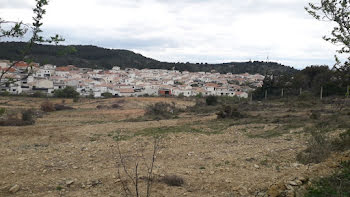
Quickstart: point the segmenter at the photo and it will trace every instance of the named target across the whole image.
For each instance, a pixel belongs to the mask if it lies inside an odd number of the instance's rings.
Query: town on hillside
[[[71,65],[59,67],[49,64],[40,66],[37,62],[29,64],[23,61],[15,62],[11,62],[7,60],[0,60],[0,71],[3,73],[8,70],[1,79],[1,83],[0,90],[8,92],[11,94],[32,94],[36,92],[44,93],[51,96],[55,90],[62,89],[68,86],[75,88],[78,93],[82,96],[92,96],[97,98],[102,97],[106,93],[116,96],[123,96],[127,97],[134,96],[184,96],[186,97],[199,95],[208,96],[208,95],[237,97],[242,98],[248,98],[249,92],[263,85],[264,76],[257,74],[252,75],[247,73],[241,74],[235,74],[229,73],[225,74],[221,74],[214,71],[210,72],[193,72],[172,70],[152,69],[129,69],[121,70],[119,66],[115,66],[110,70],[81,68]],[[13,63],[14,65],[10,68]]]

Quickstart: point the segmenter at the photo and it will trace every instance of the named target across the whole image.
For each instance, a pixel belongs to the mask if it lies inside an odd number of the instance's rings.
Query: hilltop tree
[[[340,54],[350,54],[350,0],[320,0],[320,4],[317,5],[309,2],[309,7],[305,8],[307,12],[317,20],[327,21],[334,22],[335,26],[332,31],[331,36],[325,36],[323,37],[325,40],[330,42],[341,47],[337,52]],[[337,76],[340,81],[340,85],[344,87],[350,84],[350,56],[348,56],[344,62],[341,62],[339,58],[335,55],[336,63],[334,68],[337,72]]]

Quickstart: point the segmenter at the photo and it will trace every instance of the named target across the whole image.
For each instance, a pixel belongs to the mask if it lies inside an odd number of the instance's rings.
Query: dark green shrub
[[[4,115],[6,111],[6,109],[4,108],[0,108],[0,116]]]
[[[22,112],[22,120],[29,123],[30,122],[32,122],[33,125],[35,122],[34,115],[35,117],[34,112],[34,111],[30,109],[28,110],[26,110]]]
[[[112,98],[113,96],[113,94],[108,92],[103,93],[101,95],[105,98]]]
[[[79,102],[79,97],[74,97],[73,100],[73,102],[76,102],[74,103]]]
[[[303,93],[298,96],[298,100],[304,101],[308,100],[312,100],[316,98],[315,97],[311,92],[305,91]]]
[[[199,93],[194,97],[199,98],[203,98],[203,94],[201,93]]]
[[[6,91],[0,91],[0,96],[10,96],[10,93]]]
[[[206,97],[206,104],[212,106],[217,105],[218,104],[218,100],[216,96],[210,96]]]
[[[60,98],[75,98],[79,97],[79,93],[72,87],[68,86],[63,89],[59,89],[54,91],[54,96]]]

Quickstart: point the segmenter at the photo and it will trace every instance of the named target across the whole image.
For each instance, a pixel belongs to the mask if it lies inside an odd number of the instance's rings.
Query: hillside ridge
[[[110,69],[114,66],[119,66],[123,69],[128,68],[133,68],[142,69],[146,68],[153,69],[165,69],[169,70],[173,68],[180,71],[201,72],[210,72],[214,70],[221,73],[230,73],[237,74],[246,72],[252,74],[258,73],[263,75],[270,74],[292,74],[298,72],[297,69],[274,62],[253,61],[245,62],[233,62],[217,64],[199,63],[180,63],[164,62],[149,58],[129,50],[119,49],[110,49],[89,45],[71,45],[67,46],[59,45],[47,45],[37,44],[32,47],[30,58],[39,63],[44,64],[53,64],[59,66],[74,65],[79,67],[92,68]],[[0,59],[15,60],[19,60],[21,57],[21,50],[26,46],[26,42],[0,42]],[[65,50],[70,47],[74,47],[76,51],[72,53],[64,54]]]

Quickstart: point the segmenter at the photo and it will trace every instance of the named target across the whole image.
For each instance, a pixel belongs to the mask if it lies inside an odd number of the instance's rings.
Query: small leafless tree
[[[20,22],[12,21],[8,21],[0,18],[0,42],[2,38],[18,38],[22,37],[28,33],[28,30],[31,30],[31,35],[26,47],[22,50],[21,55],[22,60],[13,62],[10,66],[0,72],[0,85],[3,85],[7,83],[14,83],[18,81],[27,79],[32,73],[33,68],[30,64],[33,61],[27,58],[31,50],[35,44],[40,43],[55,43],[56,45],[60,42],[65,41],[61,36],[57,35],[49,38],[45,38],[39,34],[43,32],[42,29],[43,22],[42,24],[43,17],[46,13],[45,6],[48,5],[48,0],[35,0],[36,4],[33,10],[34,16],[32,17],[33,21],[32,24],[26,24],[21,21]],[[12,79],[3,81],[7,73],[18,63],[24,59],[29,65],[26,69],[26,75],[25,75],[19,79]]]
[[[133,158],[122,153],[120,149],[120,145],[117,139],[117,146],[118,156],[117,167],[118,169],[117,174],[122,186],[123,191],[125,196],[132,196],[139,197],[143,196],[150,197],[151,193],[152,184],[154,180],[154,175],[153,171],[156,160],[156,155],[159,148],[160,137],[153,137],[153,149],[150,158],[146,158],[144,154],[145,150],[136,149],[136,156]],[[144,194],[142,194],[140,183],[140,180],[145,180],[144,186],[145,188]],[[142,166],[146,172],[146,176],[140,176],[140,170],[142,170]],[[132,161],[133,165],[127,165],[127,158],[132,158]],[[128,166],[132,166],[132,169],[128,169]]]

